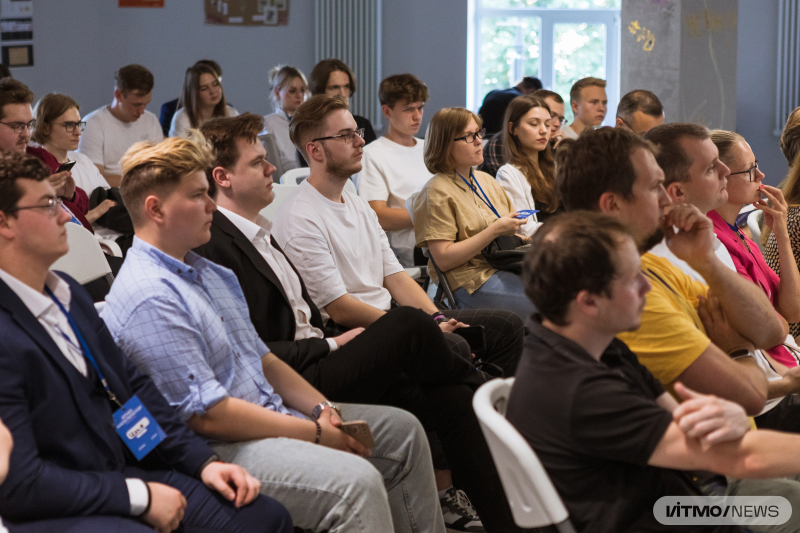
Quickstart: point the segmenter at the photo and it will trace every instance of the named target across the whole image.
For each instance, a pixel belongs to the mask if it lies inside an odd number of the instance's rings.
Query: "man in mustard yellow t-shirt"
[[[655,160],[653,147],[649,142],[623,130],[601,129],[581,136],[560,159],[557,181],[562,200],[567,210],[598,210],[618,217],[635,235],[643,252],[642,268],[653,287],[647,297],[640,330],[619,335],[651,373],[668,388],[677,380],[705,394],[712,394],[740,403],[750,416],[758,414],[766,404],[767,382],[764,373],[750,354],[757,348],[773,347],[785,337],[783,326],[762,292],[722,264],[713,251],[713,223],[695,207],[687,204],[673,206],[663,186],[664,174]],[[667,261],[645,252],[663,239],[666,232],[670,250],[704,277],[715,297],[708,306],[707,287],[691,279]],[[709,335],[718,342],[711,342],[697,308],[707,316],[706,323],[715,329]]]

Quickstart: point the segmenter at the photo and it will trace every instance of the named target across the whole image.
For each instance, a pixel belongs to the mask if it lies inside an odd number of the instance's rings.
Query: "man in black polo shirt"
[[[523,277],[527,293],[540,313],[528,325],[529,334],[509,402],[507,417],[536,451],[561,496],[578,531],[615,533],[676,530],[655,521],[652,507],[661,496],[701,495],[696,485],[681,470],[705,470],[737,478],[786,476],[800,473],[800,437],[768,431],[751,432],[743,409],[737,404],[712,396],[698,394],[677,383],[674,390],[685,401],[679,406],[621,340],[614,340],[617,333],[637,329],[650,283],[641,272],[639,254],[631,234],[619,222],[605,215],[578,211],[551,219],[535,234]],[[733,532],[741,529],[733,526],[694,526],[679,531]],[[722,320],[713,304],[711,320]]]

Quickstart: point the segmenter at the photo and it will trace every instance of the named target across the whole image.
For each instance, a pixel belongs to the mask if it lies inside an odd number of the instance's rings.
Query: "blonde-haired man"
[[[606,81],[598,78],[589,77],[578,80],[570,89],[570,104],[575,117],[571,125],[563,125],[561,129],[565,138],[577,139],[583,131],[600,126],[605,118],[607,111]]]
[[[212,447],[223,460],[245,466],[261,481],[262,492],[278,500],[288,509],[296,526],[315,531],[360,532],[365,531],[444,532],[444,523],[436,497],[430,452],[421,425],[410,413],[389,407],[333,404],[266,347],[252,325],[242,289],[234,273],[203,258],[190,250],[208,242],[215,204],[208,195],[206,171],[212,160],[203,139],[170,138],[156,145],[141,143],[133,146],[122,160],[122,195],[133,221],[136,237],[108,298],[103,317],[122,350],[148,375],[190,428],[213,442]],[[367,421],[376,440],[372,452],[342,430],[343,418]]]

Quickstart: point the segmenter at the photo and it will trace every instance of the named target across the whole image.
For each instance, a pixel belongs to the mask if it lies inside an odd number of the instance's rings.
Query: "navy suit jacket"
[[[130,516],[130,501],[125,479],[145,470],[174,470],[195,477],[200,467],[213,455],[213,450],[181,421],[148,377],[140,372],[120,350],[95,310],[91,298],[74,279],[59,273],[69,283],[72,294],[70,313],[112,390],[123,404],[136,394],[165,431],[168,437],[141,462],[137,462],[113,428],[113,408],[88,361],[89,379],[83,376],[65,357],[44,328],[12,290],[0,280],[0,417],[13,435],[14,443],[8,476],[0,488],[0,515],[12,521],[95,515]]]

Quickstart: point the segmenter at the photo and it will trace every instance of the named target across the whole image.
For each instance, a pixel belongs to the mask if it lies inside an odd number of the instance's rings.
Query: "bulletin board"
[[[205,16],[206,24],[217,25],[242,26],[283,26],[288,25],[289,15],[289,0],[205,0]]]
[[[30,67],[34,66],[33,55],[33,0],[0,0],[0,58],[7,67]]]

